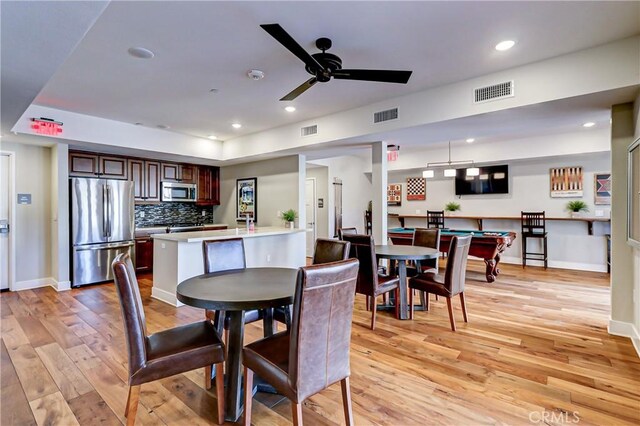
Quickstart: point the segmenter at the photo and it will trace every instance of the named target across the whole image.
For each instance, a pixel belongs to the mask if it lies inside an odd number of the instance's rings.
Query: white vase
[[[295,222],[293,221],[291,221],[286,223],[286,227],[290,229],[294,229],[295,225]]]
[[[580,212],[571,212],[571,218],[580,218],[582,217],[582,213]]]

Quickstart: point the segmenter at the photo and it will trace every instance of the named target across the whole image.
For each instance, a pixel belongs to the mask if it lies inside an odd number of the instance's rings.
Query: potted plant
[[[574,201],[572,201],[568,202],[566,207],[569,212],[571,213],[571,217],[581,217],[581,212],[588,212],[589,210],[587,205],[584,201],[578,200]]]
[[[450,202],[445,205],[445,211],[450,215],[455,215],[455,211],[456,212],[460,210],[460,204],[455,202]]]
[[[282,219],[286,222],[286,226],[289,228],[293,229],[294,228],[295,220],[298,216],[297,212],[293,209],[288,209],[290,210],[283,211],[281,214]]]

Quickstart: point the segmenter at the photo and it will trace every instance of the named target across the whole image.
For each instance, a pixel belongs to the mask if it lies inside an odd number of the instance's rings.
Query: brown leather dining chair
[[[452,238],[450,245],[444,277],[439,276],[433,272],[423,273],[409,279],[409,290],[410,318],[412,319],[414,314],[413,301],[413,289],[426,292],[426,308],[428,311],[428,294],[431,293],[447,298],[447,303],[451,327],[453,331],[456,331],[455,319],[454,319],[451,300],[454,296],[459,295],[463,314],[464,321],[468,323],[464,294],[467,259],[471,242],[471,236],[457,237]]]
[[[439,250],[440,244],[440,235],[441,229],[437,228],[416,228],[414,234],[413,245],[423,247]],[[421,261],[421,274],[428,271],[438,273],[438,258]],[[418,272],[415,267],[413,268],[408,268],[408,276],[410,274],[409,270],[412,269],[413,276]]]
[[[290,331],[282,332],[247,345],[243,350],[244,378],[244,389],[252,389],[254,372],[269,383],[281,394],[291,400],[294,425],[302,425],[302,404],[304,400],[337,382],[341,382],[344,413],[347,425],[353,425],[353,419],[349,384],[350,368],[349,355],[352,318],[358,267],[358,261],[353,259],[333,263],[303,267],[298,272],[294,302],[293,324]],[[251,425],[252,392],[245,392],[244,425]]]
[[[334,262],[349,259],[350,243],[348,242],[332,239],[327,239],[317,238],[315,244],[314,255],[312,261],[314,265]],[[284,307],[279,307],[274,310],[274,319],[289,325],[291,324],[291,309],[289,305]]]
[[[367,306],[372,310],[371,329],[375,331],[377,306],[376,301],[377,297],[389,292],[395,291],[396,315],[397,316],[399,297],[399,277],[390,275],[380,275],[378,267],[374,241],[372,236],[353,234],[345,234],[343,239],[351,243],[350,257],[358,259],[360,263],[356,288],[356,293],[367,295]]]
[[[116,288],[122,312],[128,356],[129,390],[125,413],[128,425],[135,424],[141,384],[150,382],[199,368],[205,367],[205,383],[210,382],[211,375],[210,366],[216,364],[216,389],[218,413],[218,424],[224,424],[224,399],[223,368],[225,349],[211,321],[202,321],[165,330],[149,335],[146,329],[145,316],[135,272],[129,254],[118,254],[112,264]]]
[[[348,242],[339,240],[318,238],[316,241],[312,262],[314,265],[334,262],[349,259],[350,243]]]
[[[356,234],[358,233],[357,228],[353,227],[348,227],[350,228],[342,228],[338,229],[338,236],[340,240],[344,240],[344,235],[351,234]]]

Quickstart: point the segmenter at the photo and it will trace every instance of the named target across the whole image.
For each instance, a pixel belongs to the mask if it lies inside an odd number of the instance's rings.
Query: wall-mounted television
[[[509,184],[508,165],[496,165],[494,166],[479,167],[479,176],[466,176],[466,168],[456,169],[455,188],[455,195],[499,194],[509,194]]]

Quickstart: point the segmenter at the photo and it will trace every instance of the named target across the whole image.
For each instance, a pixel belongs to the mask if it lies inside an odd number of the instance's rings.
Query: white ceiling
[[[171,130],[204,137],[210,134],[226,139],[324,115],[533,62],[635,35],[640,33],[640,2],[396,2],[111,2],[83,40],[35,99],[37,104],[132,123],[140,122],[147,126],[168,125]],[[292,114],[286,113],[278,99],[309,78],[301,62],[258,26],[265,23],[280,23],[308,52],[315,52],[314,39],[324,36],[331,38],[334,45],[330,52],[343,58],[343,66],[351,68],[406,69],[414,71],[409,84],[403,85],[349,81],[333,81],[315,86],[292,103],[298,110]],[[126,53],[131,46],[142,46],[156,52],[152,60],[135,59]],[[518,43],[509,52],[497,52],[492,47],[502,39],[515,39]],[[252,81],[245,75],[249,69],[261,69],[266,75],[263,81]],[[230,124],[235,121],[243,123],[243,129],[233,130]],[[540,125],[533,110],[532,129]],[[213,88],[220,90],[215,95],[208,91]]]

